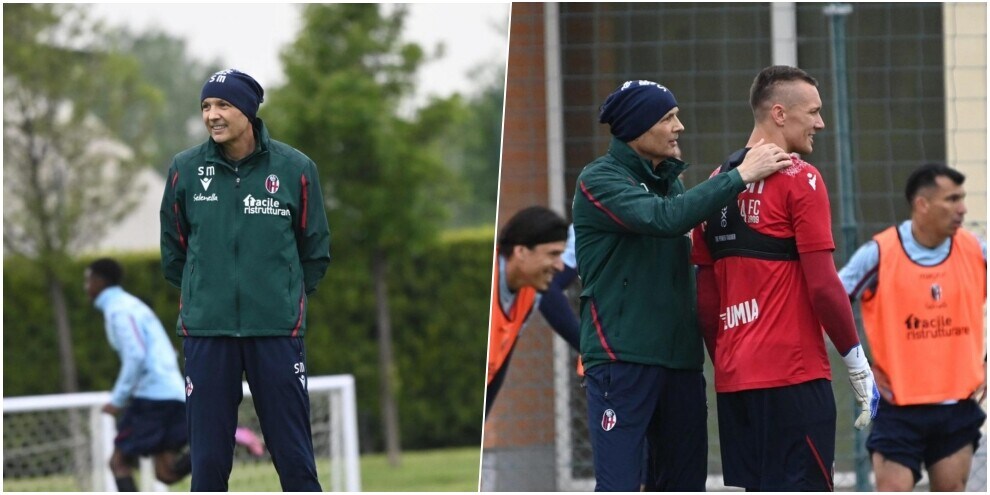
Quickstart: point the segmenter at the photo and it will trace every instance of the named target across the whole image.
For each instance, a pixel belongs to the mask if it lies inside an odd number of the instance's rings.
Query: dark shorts
[[[821,379],[790,386],[717,394],[719,433],[725,485],[760,491],[832,491],[836,417],[835,403],[830,381]]]
[[[597,491],[639,491],[642,482],[649,491],[704,491],[707,474],[707,407],[704,376],[700,370],[679,370],[656,366],[616,362],[591,367],[585,373],[590,438],[592,445]]]
[[[882,399],[866,445],[869,451],[880,453],[887,459],[908,467],[914,475],[916,483],[921,477],[921,465],[929,466],[969,445],[976,449],[981,436],[980,429],[986,418],[986,414],[974,400],[965,400],[949,405],[925,405],[895,406]]]
[[[117,450],[130,457],[153,455],[161,452],[179,449],[188,443],[188,430],[186,424],[185,402],[172,400],[155,400],[134,398],[124,411],[117,425],[118,433],[114,442]]]

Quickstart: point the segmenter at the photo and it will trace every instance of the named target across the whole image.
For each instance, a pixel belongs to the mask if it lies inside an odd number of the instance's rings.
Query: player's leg
[[[822,378],[793,385],[766,389],[767,406],[763,412],[765,437],[763,459],[764,467],[760,490],[765,491],[834,491],[834,475],[833,471],[836,427],[836,408],[831,382]]]
[[[242,399],[241,379],[243,372],[243,362],[240,338],[216,337],[201,338],[185,337],[184,342],[186,390],[186,418],[188,425],[192,472],[191,491],[227,491],[229,478],[233,463],[234,435],[237,424],[238,407]]]
[[[937,412],[936,430],[931,436],[925,458],[925,463],[929,474],[931,491],[964,491],[969,477],[973,456],[981,436],[980,429],[986,418],[986,414],[974,400],[965,400],[951,405],[932,406]]]
[[[596,480],[596,491],[638,491],[640,487],[643,453],[646,431],[658,401],[658,389],[659,367],[619,362],[596,365],[585,371],[585,384],[588,401],[588,421]]]
[[[133,467],[137,462],[137,458],[133,458],[125,455],[119,450],[115,449],[112,454],[109,463],[110,468],[115,480],[118,492],[134,492],[138,491],[133,476]]]
[[[966,485],[970,472],[974,450],[971,446],[967,445],[955,453],[948,456],[927,467],[931,491],[946,492],[958,492],[965,491]]]
[[[912,491],[919,476],[915,476],[912,470],[906,466],[892,459],[888,459],[879,452],[872,453],[872,460],[873,468],[876,479],[876,491],[881,492],[908,492]]]
[[[133,400],[122,412],[117,423],[117,434],[114,440],[114,448],[109,461],[109,467],[115,479],[118,492],[138,491],[133,478],[133,467],[137,465],[138,456],[135,452],[137,438],[140,434],[137,429],[134,406],[139,400]]]
[[[152,456],[156,479],[165,484],[170,485],[180,480],[184,477],[174,471],[174,466],[180,454],[175,451],[163,451]]]
[[[830,381],[822,379],[789,386],[718,393],[719,433],[723,463],[725,485],[742,487],[748,491],[832,491],[836,411]]]
[[[260,337],[244,339],[246,374],[263,434],[284,491],[322,491],[316,471],[310,421],[310,404],[306,380],[308,376],[305,367],[305,349],[302,337]]]
[[[921,465],[923,461],[925,440],[924,432],[926,428],[923,408],[915,406],[896,406],[881,398],[879,403],[876,417],[873,421],[870,433],[867,439],[866,447],[870,451],[876,482],[876,491],[912,491],[917,482],[921,477]]]
[[[762,429],[766,426],[755,409],[763,403],[761,391],[740,391],[716,393],[718,430],[722,467],[723,481],[726,486],[740,487],[748,491],[758,491],[762,474],[761,449],[765,433]]]
[[[161,401],[156,407],[156,411],[160,418],[162,434],[158,452],[154,456],[154,465],[157,479],[166,484],[172,484],[179,481],[191,473],[192,467],[189,451],[182,452],[182,448],[188,444],[188,428],[186,418],[184,401]]]
[[[704,377],[700,370],[676,370],[661,367],[662,377],[661,395],[648,434],[652,463],[651,485],[647,484],[647,491],[704,491],[707,477],[708,438],[707,433],[707,402]]]

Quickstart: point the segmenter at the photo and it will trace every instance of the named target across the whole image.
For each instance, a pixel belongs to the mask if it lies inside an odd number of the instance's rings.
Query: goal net
[[[116,487],[108,466],[116,431],[114,419],[100,410],[111,399],[108,391],[7,398],[3,398],[3,491],[114,491]],[[360,477],[354,378],[350,375],[309,377],[308,386],[311,405],[311,423],[317,468],[323,489],[333,491],[360,491]],[[229,487],[231,491],[280,491],[278,477],[266,450],[261,457],[255,457],[242,448],[236,448]],[[247,382],[243,386],[244,397],[238,413],[239,425],[249,427],[260,434],[260,428]],[[165,491],[169,488],[155,480],[150,460],[143,459],[137,477],[141,491]],[[174,490],[188,490],[189,477],[170,487]]]

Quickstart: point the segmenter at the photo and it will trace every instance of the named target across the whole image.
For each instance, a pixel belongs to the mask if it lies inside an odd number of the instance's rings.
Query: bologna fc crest
[[[615,412],[611,409],[607,409],[603,414],[601,422],[602,429],[605,431],[609,431],[614,428],[617,422],[617,418]]]
[[[271,194],[275,194],[278,191],[280,184],[279,180],[277,176],[272,174],[266,178],[265,185],[266,190]]]
[[[940,301],[942,297],[942,289],[938,283],[931,285],[931,296],[934,301]]]

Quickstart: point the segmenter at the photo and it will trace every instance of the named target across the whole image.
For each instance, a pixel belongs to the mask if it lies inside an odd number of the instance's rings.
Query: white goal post
[[[110,401],[109,391],[3,398],[3,462],[4,491],[68,490],[73,491],[115,491],[116,485],[108,466],[116,430],[114,418],[101,412],[102,406]],[[308,379],[313,440],[320,480],[325,490],[357,492],[361,490],[359,461],[357,414],[354,379],[352,375],[313,376]],[[259,460],[239,451],[236,455],[232,476],[248,476],[252,473],[271,484],[275,473],[267,453]],[[150,460],[142,459],[139,489],[143,491],[167,491],[166,487],[155,480]],[[239,421],[258,429],[249,387],[245,381],[242,386],[244,396],[239,413]],[[279,489],[276,480],[273,489]]]

